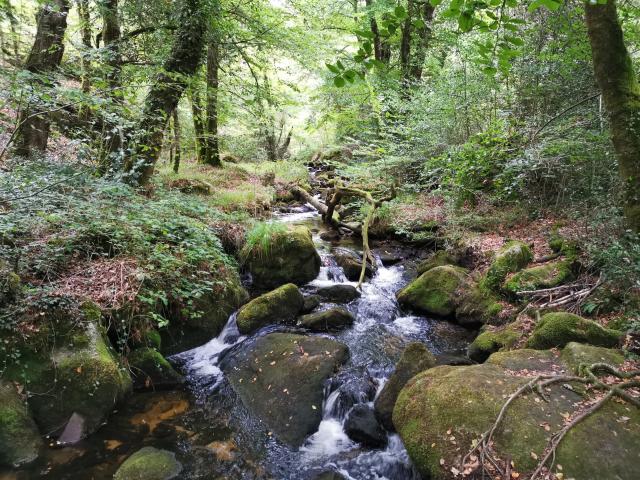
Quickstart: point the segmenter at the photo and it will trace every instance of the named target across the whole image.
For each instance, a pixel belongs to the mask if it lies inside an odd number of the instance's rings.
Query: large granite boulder
[[[404,307],[417,311],[441,317],[450,317],[454,315],[456,307],[456,293],[465,280],[466,271],[459,267],[448,265],[433,268],[421,275],[397,293],[398,302]]]
[[[570,342],[576,342],[605,347],[614,347],[619,344],[623,335],[621,332],[603,327],[595,322],[567,312],[556,312],[544,314],[527,341],[527,348],[544,349],[556,347],[563,347]]]

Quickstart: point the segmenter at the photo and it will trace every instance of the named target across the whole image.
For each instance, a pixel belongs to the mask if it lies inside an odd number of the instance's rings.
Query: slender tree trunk
[[[161,148],[164,130],[167,120],[176,107],[186,87],[186,77],[194,74],[200,62],[204,43],[204,35],[206,28],[206,17],[203,11],[203,2],[199,0],[182,0],[176,23],[180,28],[176,33],[172,51],[156,81],[146,97],[144,110],[137,129],[138,135],[132,139],[130,153],[125,162],[125,170],[128,175],[129,181],[140,186],[147,184],[153,173]]]
[[[173,113],[174,144],[175,148],[175,153],[173,165],[173,171],[177,174],[179,170],[181,158],[181,137],[179,117],[179,112],[177,107]]]
[[[52,0],[42,6],[37,15],[37,29],[34,43],[25,64],[25,69],[36,75],[44,76],[54,71],[59,67],[64,51],[64,35],[66,30],[69,7],[68,0]],[[16,145],[16,153],[20,155],[30,155],[35,151],[42,152],[46,151],[50,128],[50,121],[47,113],[34,115],[34,111],[41,111],[45,108],[41,105],[31,105],[21,111],[18,125],[19,133]],[[35,89],[42,83],[37,78],[34,83]]]
[[[609,0],[608,4],[586,5],[586,24],[591,45],[595,75],[598,82],[610,121],[611,135],[619,166],[619,170],[624,186],[624,213],[629,226],[636,232],[640,232],[640,86],[635,76],[631,58],[624,43],[623,33],[618,18],[615,0]]]
[[[113,100],[118,101],[121,97],[121,93],[117,90],[121,84],[121,77],[122,61],[120,49],[121,33],[118,6],[118,0],[103,0],[101,4],[103,24],[103,28],[101,36],[106,54],[106,63],[108,67],[107,77],[107,81],[110,88],[110,95]]]
[[[88,0],[77,0],[78,12],[81,24],[81,32],[82,42],[84,49],[81,53],[81,61],[82,75],[81,88],[83,93],[87,95],[91,92],[91,67],[90,52],[92,48],[92,32],[90,18],[89,4]],[[82,105],[79,110],[79,120],[84,121],[89,119],[90,110],[86,105]]]
[[[219,43],[215,38],[209,43],[207,55],[207,101],[205,146],[204,159],[204,163],[216,167],[221,166],[219,151],[218,122],[218,98],[219,76]]]
[[[390,60],[390,53],[391,55],[390,45],[387,44],[381,36],[377,22],[374,15],[371,14],[370,24],[371,30],[374,36],[373,42],[374,50],[374,56],[376,60],[386,63]],[[373,4],[373,0],[366,0],[366,4],[367,8],[371,8]]]
[[[5,4],[6,8],[6,15],[9,21],[12,40],[13,50],[16,62],[20,62],[19,44],[19,36],[18,29],[19,23],[12,5],[10,1],[11,0],[7,0]]]
[[[400,63],[402,75],[402,81],[404,87],[408,86],[410,79],[409,77],[411,61],[411,47],[412,25],[415,7],[413,0],[408,0],[407,9],[407,17],[402,25],[402,29],[399,57],[400,55]]]
[[[422,77],[423,69],[426,55],[432,35],[432,31],[431,26],[433,19],[435,9],[430,2],[424,2],[420,16],[422,21],[424,22],[424,26],[416,29],[416,45],[410,67],[409,75],[413,81],[419,81]]]
[[[199,89],[194,85],[190,90],[190,97],[195,136],[195,142],[196,158],[198,162],[202,162],[205,157],[206,148],[206,144],[204,141],[205,127],[203,118],[205,114]]]
[[[289,129],[289,130],[287,135],[280,146],[278,147],[277,154],[278,159],[284,159],[285,155],[286,155],[289,148],[292,136],[293,128]]]

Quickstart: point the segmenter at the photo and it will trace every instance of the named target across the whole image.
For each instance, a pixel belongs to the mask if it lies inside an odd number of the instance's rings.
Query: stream
[[[0,473],[0,480],[20,480],[34,478],[110,480],[119,464],[144,445],[172,450],[184,467],[179,479],[269,479],[310,480],[325,472],[337,472],[349,480],[419,480],[398,435],[389,433],[385,449],[367,449],[350,440],[344,429],[344,422],[351,407],[360,403],[371,404],[391,373],[404,347],[411,341],[422,341],[436,355],[463,355],[469,339],[467,331],[450,323],[401,313],[395,299],[395,293],[409,281],[410,274],[403,265],[384,266],[377,255],[378,267],[373,277],[362,286],[362,296],[345,306],[356,318],[353,326],[333,336],[349,347],[350,359],[325,386],[322,420],[318,428],[298,450],[281,443],[268,432],[262,423],[248,412],[222,373],[219,362],[248,338],[239,335],[233,314],[219,336],[192,350],[170,357],[187,377],[186,391],[136,393],[101,429],[89,438],[73,446],[48,449],[44,462],[28,470]],[[332,243],[322,240],[320,234],[324,228],[318,214],[306,206],[273,216],[281,222],[307,226],[313,233],[313,238],[323,262],[319,276],[301,289],[306,296],[320,287],[348,282],[332,255]],[[292,327],[269,326],[256,332],[255,336]],[[340,242],[340,246],[357,249],[358,245]],[[320,311],[334,305],[321,303]]]

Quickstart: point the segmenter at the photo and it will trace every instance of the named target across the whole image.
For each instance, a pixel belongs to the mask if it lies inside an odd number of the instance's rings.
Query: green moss
[[[445,250],[436,251],[432,256],[424,260],[418,265],[417,270],[418,276],[436,267],[448,265],[454,265],[457,263],[457,259],[451,254]]]
[[[558,356],[549,350],[516,349],[507,351],[499,351],[492,354],[486,361],[487,364],[496,365],[509,370],[516,371],[526,370],[531,371],[556,371],[564,368],[564,365]]]
[[[4,305],[16,299],[20,291],[21,285],[21,279],[10,267],[8,263],[1,259],[0,260],[0,306]]]
[[[153,348],[146,347],[134,350],[128,357],[128,360],[136,388],[158,388],[171,387],[179,384],[183,382],[183,378],[161,354]]]
[[[465,280],[466,271],[462,268],[451,266],[440,266],[432,269],[426,272],[408,285],[397,294],[398,301],[402,305],[423,312],[444,317],[451,316],[455,310],[455,293]]]
[[[568,260],[561,260],[542,265],[525,269],[517,273],[509,279],[503,284],[503,289],[510,293],[515,294],[521,291],[555,287],[569,281],[573,280],[574,276],[572,269],[572,262]]]
[[[295,318],[302,308],[304,303],[304,299],[297,286],[293,284],[289,283],[260,296],[243,306],[237,314],[237,323],[240,333],[245,334],[249,334],[260,328],[269,324],[284,323],[293,323]]]
[[[494,293],[488,289],[481,283],[480,284],[470,281],[465,283],[461,289],[456,304],[456,320],[462,325],[467,326],[481,324],[494,323],[504,308]]]
[[[583,365],[590,365],[596,363],[605,363],[614,367],[620,366],[625,360],[623,353],[621,350],[600,347],[573,342],[569,342],[562,351],[562,359],[574,373],[579,374]]]
[[[177,477],[182,470],[182,466],[176,459],[174,453],[165,450],[161,450],[151,447],[144,447],[125,460],[114,476],[114,480],[169,480]]]
[[[468,346],[468,356],[473,360],[479,362],[483,362],[493,353],[504,349],[508,349],[515,345],[523,335],[520,323],[516,322],[502,327],[488,329],[480,333],[472,343]]]
[[[489,288],[495,290],[500,287],[509,273],[514,273],[522,269],[533,260],[533,254],[529,246],[522,242],[518,241],[511,241],[506,244],[497,252],[495,257],[488,270],[483,283]]]
[[[20,399],[13,386],[0,381],[0,466],[16,467],[34,461],[38,456],[39,451],[42,446],[42,441],[36,426],[29,414],[27,407]]]
[[[605,328],[595,322],[567,312],[557,312],[555,313],[549,313],[543,316],[527,342],[528,348],[543,349],[565,346],[568,342],[577,342],[606,347],[613,347],[617,345],[621,337],[621,332]]]

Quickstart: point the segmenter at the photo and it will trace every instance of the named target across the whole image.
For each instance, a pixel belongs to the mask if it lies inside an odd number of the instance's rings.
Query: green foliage
[[[286,230],[286,226],[278,222],[258,222],[246,233],[246,241],[241,254],[241,258],[247,259],[249,255],[255,255],[261,258],[268,258],[274,247],[274,243]]]

